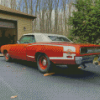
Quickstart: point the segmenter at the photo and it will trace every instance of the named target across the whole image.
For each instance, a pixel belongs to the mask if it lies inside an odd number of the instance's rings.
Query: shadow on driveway
[[[63,67],[63,68],[57,65],[58,66],[55,66],[51,72],[51,73],[54,72],[55,74],[51,76],[59,76],[64,77],[68,77],[74,79],[72,78],[77,79],[90,79],[94,77],[98,77],[96,78],[100,77],[100,74],[96,72],[92,71],[88,71],[86,67],[86,69],[75,69],[77,70],[73,69],[75,70],[71,69],[66,68],[68,67]],[[24,65],[26,67],[32,68],[33,70],[36,69],[37,71],[37,64],[34,62],[25,61],[19,60],[15,60],[15,59],[10,63],[15,63],[20,65]]]

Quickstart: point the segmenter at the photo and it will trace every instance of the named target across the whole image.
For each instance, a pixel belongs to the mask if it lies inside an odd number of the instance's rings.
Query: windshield
[[[57,41],[68,42],[72,42],[70,40],[65,37],[55,36],[47,36],[53,41]]]

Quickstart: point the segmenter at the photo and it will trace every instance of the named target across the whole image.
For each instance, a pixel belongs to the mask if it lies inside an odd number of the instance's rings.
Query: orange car
[[[37,64],[39,71],[44,73],[47,72],[53,67],[52,64],[59,65],[57,64],[67,65],[73,68],[77,68],[80,65],[84,65],[89,62],[92,62],[95,56],[100,56],[100,45],[88,44],[76,44],[74,43],[66,37],[62,35],[51,34],[35,33],[28,33],[30,34],[25,34],[21,37],[19,41],[17,41],[17,44],[13,44],[3,45],[1,48],[1,52],[5,55],[5,59],[6,61],[10,61],[12,59],[10,58],[19,59],[30,61],[37,62]]]

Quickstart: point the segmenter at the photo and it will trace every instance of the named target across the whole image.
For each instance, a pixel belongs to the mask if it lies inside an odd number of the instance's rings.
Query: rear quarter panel
[[[45,54],[49,57],[58,57],[56,56],[61,57],[63,56],[63,47],[56,46],[46,45],[31,45],[27,47],[27,55],[29,56],[33,56],[34,57],[36,53],[40,52]]]
[[[9,52],[11,46],[9,45],[4,45],[2,46],[1,47],[1,52],[3,53],[4,50],[7,50]]]

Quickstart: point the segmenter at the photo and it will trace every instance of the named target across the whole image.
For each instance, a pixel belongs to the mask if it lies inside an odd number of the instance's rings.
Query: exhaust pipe
[[[96,61],[92,62],[94,63],[92,64],[99,65],[100,60],[100,56]]]
[[[99,65],[100,60],[100,56],[98,59],[98,61],[94,62],[95,65]]]
[[[98,62],[94,62],[95,65],[98,65]]]

